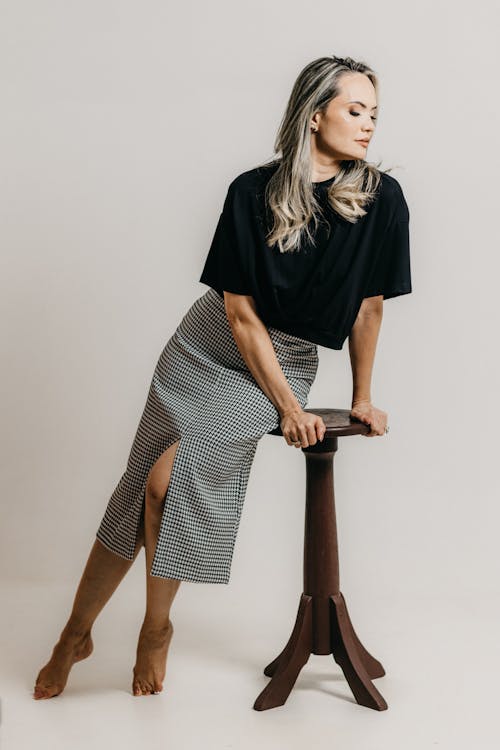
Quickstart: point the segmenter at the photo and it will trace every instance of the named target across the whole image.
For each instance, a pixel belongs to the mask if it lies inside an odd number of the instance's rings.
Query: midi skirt
[[[144,518],[146,482],[153,464],[170,445],[179,440],[165,497],[155,553],[149,573],[153,576],[203,583],[229,583],[233,553],[251,467],[259,439],[280,425],[280,413],[257,383],[238,348],[225,312],[224,299],[210,287],[189,309],[160,354],[151,381],[144,409],[135,434],[125,469],[109,500],[96,534],[97,539],[108,549],[126,559],[133,560],[139,531]],[[266,325],[281,369],[303,409],[318,369],[318,353],[316,344]]]

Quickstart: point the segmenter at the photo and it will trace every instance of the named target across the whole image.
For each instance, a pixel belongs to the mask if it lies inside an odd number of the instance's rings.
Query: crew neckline
[[[327,185],[333,182],[335,179],[337,175],[336,174],[332,176],[332,177],[322,181],[316,182],[312,182],[313,187],[314,186],[318,186]]]

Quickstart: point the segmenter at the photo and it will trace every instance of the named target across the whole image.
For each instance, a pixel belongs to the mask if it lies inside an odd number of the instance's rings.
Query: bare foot
[[[137,650],[136,663],[134,667],[133,690],[133,695],[145,695],[162,692],[166,669],[166,662],[168,650],[173,633],[173,625],[169,619],[168,625],[158,628],[143,625],[140,632]]]
[[[33,698],[38,699],[51,698],[61,693],[65,687],[70,670],[73,664],[88,657],[93,652],[93,643],[89,632],[79,633],[65,627],[58,642],[54,647],[50,660],[40,671],[37,677],[34,689]]]

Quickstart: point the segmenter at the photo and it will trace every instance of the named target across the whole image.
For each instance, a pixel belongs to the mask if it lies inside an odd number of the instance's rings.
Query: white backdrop
[[[389,168],[402,185],[410,210],[413,294],[386,301],[374,369],[372,395],[375,404],[389,413],[390,432],[385,437],[340,439],[335,468],[342,590],[362,637],[369,622],[382,635],[387,624],[380,597],[397,607],[420,597],[498,597],[498,357],[497,294],[499,268],[496,223],[499,124],[497,27],[499,10],[492,1],[469,6],[423,1],[412,6],[394,2],[340,4],[318,0],[311,7],[299,2],[201,3],[3,0],[0,45],[2,87],[0,208],[1,214],[2,465],[3,491],[0,553],[5,584],[68,586],[50,621],[50,643],[62,624],[109,497],[124,468],[158,355],[191,303],[208,289],[198,281],[228,185],[236,175],[271,157],[275,134],[295,78],[306,63],[324,54],[349,55],[373,65],[381,80],[379,121],[367,158]],[[279,627],[278,652],[292,625],[301,589],[305,458],[281,438],[266,436],[260,441],[252,469],[228,587],[184,582],[171,610],[181,619],[204,605],[254,619],[255,627]],[[320,367],[307,406],[350,408],[351,377],[347,341],[342,352],[320,348]],[[138,622],[144,594],[144,550],[107,610],[136,597]]]

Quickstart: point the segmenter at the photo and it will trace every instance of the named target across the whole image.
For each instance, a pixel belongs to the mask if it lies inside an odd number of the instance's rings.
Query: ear
[[[310,129],[314,132],[318,130],[319,126],[320,118],[320,113],[316,112],[311,119],[310,125]]]

